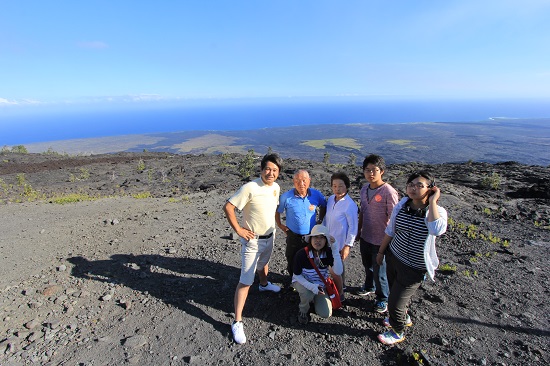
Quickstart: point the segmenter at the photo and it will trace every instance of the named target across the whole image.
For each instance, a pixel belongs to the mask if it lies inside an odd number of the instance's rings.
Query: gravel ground
[[[232,319],[234,289],[239,277],[239,246],[222,212],[223,202],[243,183],[237,167],[243,156],[179,155],[152,153],[125,153],[76,157],[34,154],[6,154],[0,163],[0,217],[3,225],[0,237],[0,365],[104,365],[133,364],[156,365],[294,364],[327,365],[450,365],[461,364],[498,365],[546,365],[550,360],[548,352],[549,326],[550,173],[548,168],[511,163],[491,164],[480,163],[424,165],[409,163],[389,166],[386,179],[402,192],[407,173],[419,168],[432,169],[443,192],[441,203],[451,218],[448,232],[437,241],[439,257],[451,269],[439,272],[435,282],[425,282],[411,303],[412,328],[408,329],[405,342],[392,347],[380,345],[375,336],[383,330],[382,315],[372,312],[373,301],[354,294],[364,275],[357,247],[347,260],[348,304],[327,321],[315,316],[306,327],[296,323],[298,296],[294,292],[260,293],[255,285],[251,290],[244,312],[248,342],[244,345],[233,344],[229,325]],[[310,170],[313,185],[328,196],[330,174],[337,169],[346,171],[354,183],[350,195],[356,199],[363,181],[359,167],[327,165],[318,162],[287,159],[278,182],[284,191],[292,186],[291,175],[297,167]],[[276,236],[276,246],[270,265],[270,281],[281,285],[286,281],[283,234]],[[62,193],[97,199],[58,205],[53,197]],[[498,190],[488,190],[482,181],[494,173],[499,177]]]

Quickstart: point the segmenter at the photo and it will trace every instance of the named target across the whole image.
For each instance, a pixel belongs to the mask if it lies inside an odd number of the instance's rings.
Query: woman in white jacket
[[[309,315],[310,303],[313,302],[316,314],[324,318],[329,318],[332,314],[332,304],[330,299],[326,292],[324,282],[312,265],[309,258],[311,258],[324,278],[329,277],[329,268],[338,275],[341,275],[343,268],[342,261],[334,237],[330,236],[327,228],[322,225],[315,225],[310,234],[305,236],[304,239],[307,243],[306,248],[299,249],[294,258],[292,285],[297,291],[300,297],[298,322],[302,324],[307,324],[309,320]]]
[[[432,281],[439,263],[435,246],[435,238],[445,233],[447,226],[447,213],[445,209],[437,205],[441,192],[435,185],[434,177],[426,171],[419,171],[410,175],[407,181],[406,192],[408,197],[403,198],[393,209],[389,224],[385,230],[386,234],[377,256],[377,263],[381,263],[385,255],[387,266],[387,274],[390,290],[388,301],[389,318],[384,319],[384,325],[392,328],[378,336],[379,341],[386,344],[394,344],[404,340],[404,328],[413,324],[407,312],[410,300],[424,279],[426,272]]]
[[[344,301],[345,275],[345,262],[354,243],[358,229],[358,207],[354,200],[349,196],[348,191],[351,185],[349,177],[344,172],[337,172],[331,175],[331,186],[333,193],[328,199],[326,212],[323,223],[328,229],[331,236],[335,238],[343,265],[343,273],[339,274],[332,272],[333,277],[342,301]]]

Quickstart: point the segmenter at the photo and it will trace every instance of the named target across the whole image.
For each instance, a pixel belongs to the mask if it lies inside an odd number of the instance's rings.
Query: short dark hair
[[[270,153],[272,154],[267,154],[262,158],[261,165],[261,169],[263,170],[266,166],[268,162],[270,162],[278,166],[279,171],[282,171],[283,167],[283,161],[281,157],[276,153]]]
[[[435,178],[430,172],[423,170],[414,172],[410,175],[407,180],[407,184],[411,182],[415,179],[421,177],[422,177],[429,181],[429,186],[430,188],[434,186],[435,186]]]
[[[371,154],[371,155],[366,156],[363,162],[362,166],[363,170],[367,167],[368,164],[372,164],[376,166],[381,170],[384,171],[386,170],[386,166],[385,161],[383,157],[375,154]]]
[[[345,184],[347,189],[349,190],[351,183],[350,185],[350,180],[346,174],[342,172],[335,172],[337,173],[333,173],[331,177],[331,186],[335,179],[339,179],[343,181]]]

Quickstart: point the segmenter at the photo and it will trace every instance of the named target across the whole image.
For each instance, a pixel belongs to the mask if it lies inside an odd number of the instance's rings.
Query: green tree
[[[254,172],[256,167],[255,164],[255,154],[253,149],[250,149],[243,159],[239,162],[238,167],[238,171],[241,176],[241,177],[245,179],[250,177]]]
[[[356,164],[356,160],[357,158],[355,154],[351,152],[348,158],[348,164],[350,167],[354,167]]]
[[[323,163],[328,166],[330,163],[330,153],[326,152],[325,151],[323,159]]]
[[[222,153],[221,155],[221,159],[220,166],[225,167],[229,166],[229,154],[227,153]]]
[[[492,189],[493,190],[497,190],[500,188],[501,182],[501,177],[498,173],[494,172],[493,171],[492,175],[483,177],[481,184],[484,189],[488,190]]]
[[[28,151],[24,145],[16,145],[12,147],[11,151],[14,153],[18,153],[27,154],[28,152]]]

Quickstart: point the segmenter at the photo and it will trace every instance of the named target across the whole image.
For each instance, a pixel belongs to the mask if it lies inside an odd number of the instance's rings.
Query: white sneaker
[[[234,341],[238,344],[242,344],[246,343],[246,336],[244,332],[244,329],[242,321],[237,321],[239,322],[234,322],[231,326]]]
[[[260,284],[259,286],[259,290],[260,292],[265,291],[269,291],[277,293],[282,289],[279,286],[275,285],[270,282],[269,282],[264,286]]]

